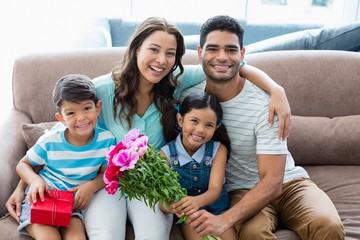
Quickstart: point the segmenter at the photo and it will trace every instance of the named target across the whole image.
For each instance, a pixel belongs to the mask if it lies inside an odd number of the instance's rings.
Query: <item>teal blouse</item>
[[[111,74],[107,74],[102,76],[98,77],[93,80],[96,88],[97,95],[102,102],[102,108],[99,120],[99,125],[111,131],[116,138],[116,142],[123,140],[124,136],[129,130],[126,121],[119,120],[117,116],[117,121],[114,120],[113,106],[114,92],[114,88],[115,86]],[[151,104],[142,117],[135,114],[132,121],[132,128],[136,128],[140,129],[140,132],[148,137],[148,143],[155,146],[159,149],[165,145],[165,140],[163,136],[163,129],[160,122],[161,114],[156,108],[155,103]],[[202,69],[201,65],[186,65],[184,68],[184,73],[179,77],[180,86],[175,91],[174,96],[178,100],[183,90],[199,83],[205,80],[205,76]],[[117,113],[120,109],[120,106],[117,107]]]

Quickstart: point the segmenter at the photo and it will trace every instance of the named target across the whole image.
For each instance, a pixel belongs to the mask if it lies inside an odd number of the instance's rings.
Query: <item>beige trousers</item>
[[[256,240],[277,239],[274,233],[279,225],[283,228],[289,229],[293,231],[303,240],[322,240],[329,239],[333,240],[344,239],[345,233],[341,220],[334,205],[328,196],[314,183],[308,179],[297,179],[282,185],[282,194],[260,212],[241,224],[235,226],[240,240]],[[249,190],[238,189],[229,193],[231,201],[231,206],[235,205]]]

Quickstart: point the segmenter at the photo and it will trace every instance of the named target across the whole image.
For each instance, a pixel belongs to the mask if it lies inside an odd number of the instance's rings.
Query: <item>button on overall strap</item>
[[[207,142],[205,147],[205,151],[204,158],[205,160],[209,160],[210,161],[213,156],[213,154],[214,142],[211,140]]]
[[[168,143],[168,144],[170,152],[171,164],[172,165],[178,165],[178,154],[176,149],[175,140],[172,141]]]

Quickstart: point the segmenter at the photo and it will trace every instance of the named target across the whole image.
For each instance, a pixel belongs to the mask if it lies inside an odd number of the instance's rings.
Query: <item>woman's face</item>
[[[175,63],[176,55],[177,44],[175,36],[164,31],[155,31],[145,39],[141,45],[137,50],[137,63],[140,74],[140,83],[148,83],[155,84],[161,81],[171,70]]]

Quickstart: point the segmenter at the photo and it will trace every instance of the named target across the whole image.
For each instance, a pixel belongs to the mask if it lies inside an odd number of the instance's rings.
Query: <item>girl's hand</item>
[[[44,193],[48,191],[49,189],[48,185],[47,184],[43,178],[38,175],[34,178],[29,186],[29,191],[26,198],[27,202],[32,203],[30,202],[36,203],[37,201],[37,195],[39,195],[40,200],[43,201],[44,201]]]
[[[92,186],[92,182],[90,181],[73,188],[69,189],[69,191],[77,192],[75,194],[73,209],[80,209],[82,210],[86,208],[89,204],[89,203],[95,192],[93,189],[94,189]]]
[[[180,216],[186,215],[188,216],[197,211],[198,211],[201,206],[199,202],[197,201],[198,199],[197,197],[189,196],[182,198],[179,202],[175,203],[173,207],[174,207],[179,214],[181,214]]]

